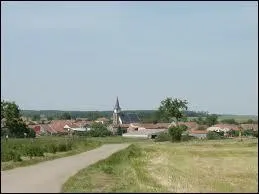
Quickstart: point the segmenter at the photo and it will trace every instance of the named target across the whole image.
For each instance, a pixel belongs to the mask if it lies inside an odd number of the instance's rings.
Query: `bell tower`
[[[114,108],[113,117],[113,125],[119,125],[120,124],[119,119],[119,115],[121,111],[121,109],[119,103],[118,97],[117,96],[116,103]]]

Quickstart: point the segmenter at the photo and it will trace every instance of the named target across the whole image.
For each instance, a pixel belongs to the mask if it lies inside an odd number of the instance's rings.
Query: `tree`
[[[236,119],[225,119],[220,121],[223,123],[230,124],[237,124],[239,123],[234,120]]]
[[[111,131],[108,130],[106,126],[100,123],[93,123],[90,128],[92,129],[88,132],[87,132],[90,136],[95,137],[101,137],[110,136],[112,135]]]
[[[1,118],[5,119],[5,129],[1,135],[7,135],[7,134],[11,137],[24,137],[25,132],[27,135],[27,137],[35,137],[35,132],[31,129],[28,128],[26,124],[22,121],[19,107],[14,103],[16,102],[1,101]]]
[[[211,114],[213,115],[208,115],[205,120],[206,125],[210,126],[214,125],[218,123],[218,116],[215,114]]]
[[[40,115],[33,115],[32,120],[35,121],[39,121],[40,119]]]
[[[122,136],[123,132],[123,131],[121,127],[118,127],[117,131],[117,135],[120,136]]]
[[[52,116],[48,116],[47,119],[48,121],[52,121],[53,119],[53,117]]]
[[[60,117],[62,119],[66,120],[70,120],[71,119],[71,115],[67,112],[63,113]]]
[[[161,101],[161,104],[159,108],[160,116],[169,121],[173,119],[171,118],[175,118],[176,120],[177,125],[180,118],[184,117],[184,110],[186,110],[188,109],[187,104],[189,103],[185,100],[181,100],[176,98],[174,99],[167,97],[165,100]]]

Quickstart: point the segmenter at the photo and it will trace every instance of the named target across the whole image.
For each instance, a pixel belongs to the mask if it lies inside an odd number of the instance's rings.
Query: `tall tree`
[[[167,97],[165,100],[161,101],[161,106],[160,104],[159,110],[161,117],[166,119],[167,120],[172,120],[174,117],[176,120],[176,124],[178,124],[179,119],[183,118],[184,116],[184,111],[188,109],[187,104],[188,106],[188,104],[187,100],[181,100],[177,98],[174,99]]]
[[[214,125],[218,123],[218,116],[215,114],[211,114],[213,115],[208,115],[205,120],[205,123],[209,126],[210,126]]]
[[[17,137],[24,137],[25,132],[26,133],[28,137],[35,137],[35,134],[33,130],[29,129],[23,121],[22,121],[19,107],[14,103],[16,102],[1,101],[1,118],[4,119],[5,119],[5,133],[9,134],[10,136]]]

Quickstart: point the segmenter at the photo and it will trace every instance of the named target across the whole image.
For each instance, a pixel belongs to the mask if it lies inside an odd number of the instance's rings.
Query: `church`
[[[113,113],[113,126],[117,126],[126,124],[135,123],[139,123],[141,122],[137,114],[135,113],[130,113],[122,112],[121,107],[120,108],[118,97],[117,97]]]

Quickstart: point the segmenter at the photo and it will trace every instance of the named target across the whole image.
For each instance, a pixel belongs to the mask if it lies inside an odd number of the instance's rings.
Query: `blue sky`
[[[242,2],[237,2],[26,2],[1,2],[1,98],[14,101],[23,109],[42,110],[46,109],[63,110],[112,110],[118,95],[122,109],[156,109],[165,97],[182,98],[189,100],[189,109],[207,111],[211,113],[240,114],[258,114],[258,2]]]

